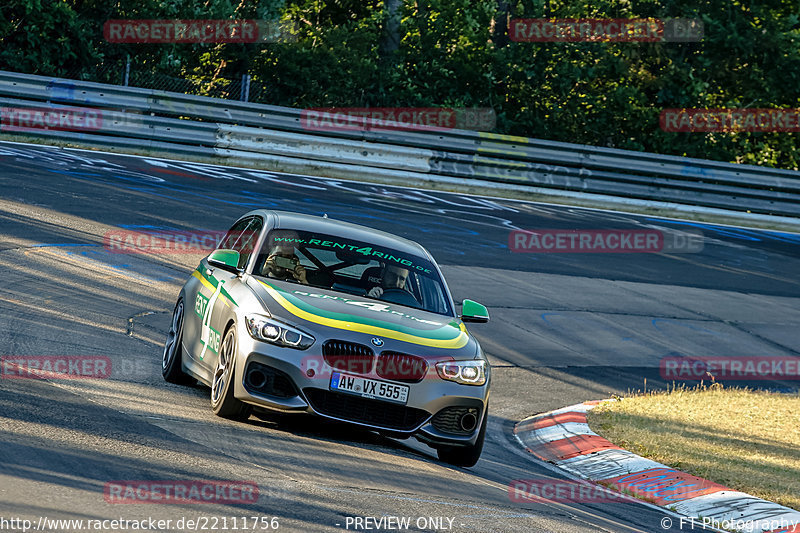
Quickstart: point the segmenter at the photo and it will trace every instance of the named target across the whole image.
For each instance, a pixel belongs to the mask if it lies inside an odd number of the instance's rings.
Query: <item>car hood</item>
[[[271,314],[277,317],[285,317],[301,326],[304,321],[316,329],[320,326],[378,336],[433,348],[460,349],[473,342],[462,322],[454,318],[377,300],[329,290],[290,283],[256,278],[257,282],[251,284]]]

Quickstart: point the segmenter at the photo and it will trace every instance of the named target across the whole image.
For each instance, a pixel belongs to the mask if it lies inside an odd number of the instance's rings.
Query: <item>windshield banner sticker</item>
[[[349,244],[327,240],[313,239],[306,239],[291,237],[281,237],[273,236],[271,240],[275,243],[283,242],[293,244],[305,244],[333,249],[339,249],[361,254],[365,256],[372,257],[383,260],[387,262],[394,262],[410,269],[429,274],[433,271],[425,266],[417,264],[406,258],[402,257],[397,257],[388,252],[378,250],[374,249],[370,246],[364,246]]]

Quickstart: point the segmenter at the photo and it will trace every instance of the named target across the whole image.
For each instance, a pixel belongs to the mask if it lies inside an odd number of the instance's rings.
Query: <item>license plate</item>
[[[406,405],[408,395],[409,387],[404,385],[400,385],[362,377],[349,375],[338,372],[334,372],[331,379],[330,385],[330,389],[360,396],[365,398],[378,399]]]

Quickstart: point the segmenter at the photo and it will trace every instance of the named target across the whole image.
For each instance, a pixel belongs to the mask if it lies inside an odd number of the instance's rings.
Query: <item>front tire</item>
[[[473,467],[478,461],[482,452],[487,427],[488,415],[488,410],[484,415],[483,421],[478,436],[474,445],[463,447],[442,447],[437,450],[437,454],[440,460],[451,465],[463,467]]]
[[[187,384],[192,381],[190,377],[182,371],[182,338],[184,322],[184,305],[183,298],[180,298],[176,304],[173,314],[171,323],[165,343],[162,359],[162,376],[167,382],[177,384]]]
[[[211,387],[211,404],[213,412],[218,416],[235,420],[246,420],[250,415],[252,407],[234,397],[234,385],[236,377],[236,370],[235,365],[237,350],[235,327],[231,326],[226,332],[220,348],[218,360],[213,376]]]

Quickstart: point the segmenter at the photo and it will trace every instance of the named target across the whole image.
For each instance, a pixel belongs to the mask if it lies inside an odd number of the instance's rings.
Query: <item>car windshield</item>
[[[397,250],[337,236],[304,231],[276,229],[269,233],[259,253],[254,270],[254,275],[300,283],[423,310],[434,313],[452,316],[452,309],[442,280],[435,266],[425,257],[401,252]]]

